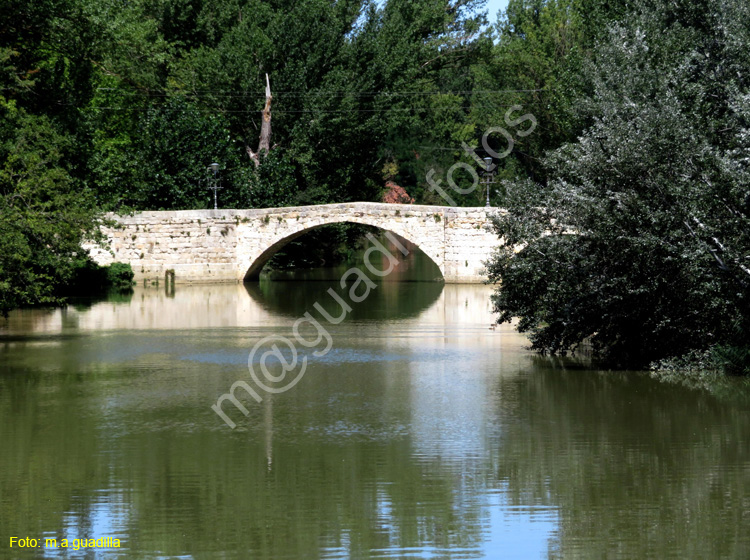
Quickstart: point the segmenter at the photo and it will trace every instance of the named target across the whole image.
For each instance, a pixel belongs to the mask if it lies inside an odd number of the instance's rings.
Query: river
[[[332,345],[294,348],[308,365],[295,386],[277,394],[261,390],[249,374],[248,359],[255,345],[269,336],[295,341],[293,325],[318,303],[332,315],[342,309],[327,290],[332,282],[305,282],[137,288],[132,296],[106,301],[77,303],[64,309],[15,311],[0,329],[0,558],[276,559],[309,558],[656,558],[750,558],[750,406],[695,390],[657,382],[644,373],[599,371],[571,361],[536,356],[526,349],[527,341],[507,325],[491,330],[490,287],[418,282],[385,282],[372,291],[337,324],[324,324]],[[226,400],[222,409],[235,425],[233,430],[211,407],[238,379],[255,388],[261,402],[238,390],[246,415]],[[73,548],[74,539],[117,537],[120,548]],[[41,539],[36,548],[10,548],[10,537]],[[300,327],[301,339],[309,341],[316,332],[309,323]],[[56,538],[57,548],[44,545],[44,538]],[[261,358],[256,354],[249,362],[258,370]]]

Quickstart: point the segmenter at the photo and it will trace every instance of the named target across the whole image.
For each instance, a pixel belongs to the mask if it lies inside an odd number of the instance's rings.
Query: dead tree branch
[[[264,150],[267,154],[270,150],[271,126],[271,107],[272,97],[269,77],[266,73],[266,88],[265,93],[266,99],[264,108],[262,114],[262,122],[258,148],[256,152],[249,146],[246,147],[247,153],[257,167],[260,163],[260,155]]]

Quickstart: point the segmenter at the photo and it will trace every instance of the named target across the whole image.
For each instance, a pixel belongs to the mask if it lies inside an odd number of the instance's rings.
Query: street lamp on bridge
[[[218,177],[218,172],[220,165],[217,163],[211,163],[206,169],[209,175],[207,180],[209,184],[208,188],[213,191],[214,201],[214,209],[217,210],[218,209],[217,198],[217,191],[223,188],[220,185],[220,181]]]
[[[490,206],[490,185],[494,184],[494,170],[491,169],[492,165],[492,157],[487,156],[483,158],[485,164],[484,177],[484,181],[486,192],[486,207],[489,208]]]

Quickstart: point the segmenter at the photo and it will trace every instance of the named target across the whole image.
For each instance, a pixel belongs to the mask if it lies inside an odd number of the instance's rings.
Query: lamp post
[[[209,189],[213,190],[214,200],[214,209],[217,210],[218,209],[217,200],[217,191],[223,188],[219,186],[220,182],[218,178],[219,163],[212,163],[205,169],[209,174],[208,181],[209,179]]]
[[[494,172],[490,169],[492,165],[492,158],[488,156],[483,158],[484,163],[485,161],[484,181],[486,189],[486,207],[489,208],[490,206],[490,185],[494,183],[493,176],[494,178]]]

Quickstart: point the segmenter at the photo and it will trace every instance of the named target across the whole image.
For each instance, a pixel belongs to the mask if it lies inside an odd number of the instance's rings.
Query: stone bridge
[[[373,226],[392,232],[416,245],[433,260],[448,283],[478,283],[485,279],[483,263],[500,241],[488,226],[488,211],[497,213],[497,209],[409,205],[360,202],[297,207],[239,210],[148,211],[129,216],[108,215],[117,222],[114,227],[104,227],[103,231],[109,242],[109,250],[89,245],[88,249],[97,263],[104,265],[115,261],[131,263],[137,281],[163,279],[168,271],[174,271],[175,282],[238,282],[256,280],[263,266],[273,254],[290,241],[317,227],[333,223],[350,222]]]

